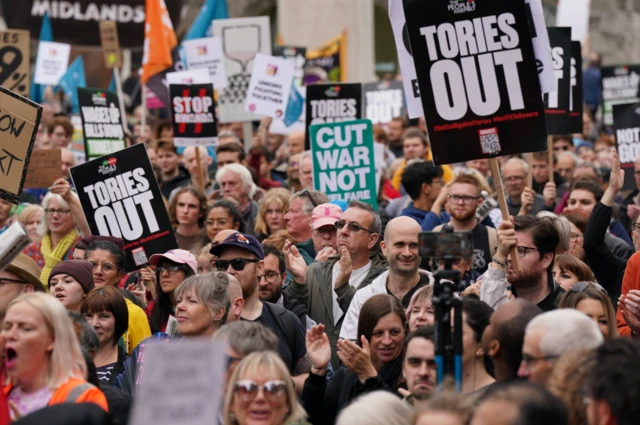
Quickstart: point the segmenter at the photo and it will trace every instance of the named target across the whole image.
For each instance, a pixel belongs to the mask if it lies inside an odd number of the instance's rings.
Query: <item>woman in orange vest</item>
[[[3,349],[4,361],[1,367],[5,370],[10,383],[4,387],[3,391],[9,403],[13,420],[50,405],[64,403],[95,403],[106,411],[108,410],[105,396],[99,389],[85,381],[86,373],[86,366],[80,346],[65,308],[58,300],[44,293],[27,293],[18,297],[9,304],[0,335],[0,345]]]

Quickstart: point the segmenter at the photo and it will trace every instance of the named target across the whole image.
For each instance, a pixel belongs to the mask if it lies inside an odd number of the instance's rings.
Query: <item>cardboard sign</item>
[[[62,162],[60,149],[34,149],[31,154],[27,174],[25,178],[24,188],[49,188],[58,179],[62,177],[62,172],[61,168]]]
[[[48,85],[57,85],[60,79],[65,73],[68,66],[70,51],[70,44],[40,41],[38,45],[38,51],[35,68],[34,79],[34,83]]]
[[[559,135],[571,133],[570,107],[571,91],[571,28],[552,27],[548,29],[549,37],[552,48],[552,63],[557,85],[557,90],[544,95],[547,130],[549,134]]]
[[[28,97],[30,88],[30,36],[29,31],[13,30],[0,31],[0,65],[0,85],[7,88],[17,94]]]
[[[292,85],[294,67],[293,63],[284,58],[265,55],[257,54],[254,61],[254,65],[246,99],[245,110],[249,112],[271,117],[282,118],[285,113]]]
[[[634,169],[634,163],[640,156],[640,103],[632,103],[628,104],[623,104],[613,105],[613,115],[614,121],[613,125],[615,133],[616,147],[622,168],[625,172],[624,184],[622,190],[632,190],[636,188]]]
[[[222,53],[222,40],[218,37],[210,37],[208,38],[203,38],[183,41],[182,45],[184,50],[187,63],[190,70],[199,69],[207,69],[210,76],[210,80],[216,89],[226,88],[228,84]]]
[[[107,69],[121,68],[122,64],[122,59],[116,22],[111,21],[102,21],[100,24],[100,37],[105,61],[105,65]]]
[[[583,109],[582,56],[581,42],[577,41],[572,41],[571,60],[570,83],[571,87],[570,98],[570,125],[571,133],[583,133]]]
[[[217,124],[215,120],[215,112],[216,104],[213,95],[213,84],[176,85],[172,84],[169,89],[172,100],[172,111],[174,136],[173,140],[176,146],[216,146],[218,141],[217,132]]]
[[[311,149],[313,160],[313,179],[314,189],[326,194],[331,201],[340,199],[348,202],[355,199],[368,203],[377,209],[376,174],[376,168],[373,142],[372,123],[368,120],[357,120],[346,122],[337,122],[310,126],[311,144]]]
[[[90,160],[117,152],[125,148],[124,133],[117,95],[116,93],[104,91],[96,89],[90,89],[78,88],[78,96],[82,119],[86,159]]]
[[[124,239],[125,244],[124,249],[127,257],[125,267],[126,271],[130,272],[146,266],[151,255],[178,248],[169,217],[144,144],[138,144],[113,154],[89,161],[84,164],[71,168],[70,172],[92,235],[112,236]]]
[[[293,76],[296,86],[301,87],[304,83],[304,77],[306,61],[306,54],[307,50],[305,47],[293,46],[273,46],[273,56],[286,58],[293,63],[294,69]]]
[[[283,119],[273,119],[269,128],[269,133],[284,135],[288,135],[295,130],[300,130],[304,131],[306,127],[305,122],[306,117],[305,112],[306,86],[292,88],[285,116],[290,115],[293,117],[295,111],[299,111],[296,118],[291,122],[288,119],[286,124]],[[295,106],[299,103],[299,107]]]
[[[601,67],[603,121],[605,125],[613,125],[613,120],[612,107],[616,104],[625,104],[639,102],[638,89],[640,82],[640,65],[624,65]]]
[[[19,197],[22,191],[38,127],[41,119],[42,107],[28,99],[18,95],[0,86],[0,198],[15,204],[19,204]]]
[[[220,418],[220,409],[222,405],[227,359],[224,343],[195,338],[184,340],[148,344],[144,353],[144,369],[154,373],[145,373],[142,382],[137,390],[131,418],[132,423],[162,425],[198,425],[218,423]],[[138,374],[142,374],[142,368],[138,367]]]
[[[405,2],[404,9],[408,30],[434,162],[439,165],[497,156],[547,150],[547,134],[539,81],[524,0],[493,0],[487,3],[468,0],[432,0],[424,2]]]
[[[358,83],[350,83],[348,84],[312,85],[307,87],[306,112],[306,125],[309,126],[316,124],[358,120],[362,117],[362,85]],[[309,131],[307,131],[305,145],[307,150],[310,146],[309,137]]]
[[[364,114],[365,118],[371,120],[373,125],[380,124],[388,124],[392,119],[403,115],[404,109],[404,100],[403,83],[398,81],[384,81],[382,82],[376,82],[368,83],[363,85],[364,97]]]
[[[538,75],[542,93],[548,93],[557,90],[557,85],[552,64],[551,48],[542,5],[542,0],[525,0],[528,13],[531,18],[530,27],[531,36],[538,69]]]
[[[247,92],[256,54],[261,53],[267,55],[271,55],[271,35],[269,17],[238,18],[221,20],[217,19],[213,21],[213,35],[221,38],[225,69],[228,79],[228,86],[220,91],[218,99],[219,105],[219,118],[222,123],[237,121],[256,121],[262,118],[258,115],[245,111],[245,107]]]

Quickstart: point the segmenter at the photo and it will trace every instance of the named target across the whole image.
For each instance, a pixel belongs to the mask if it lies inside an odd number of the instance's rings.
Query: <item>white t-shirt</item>
[[[339,262],[336,262],[332,269],[332,291],[333,307],[334,325],[336,325],[342,316],[344,314],[337,301],[337,292],[333,289],[335,286],[335,282],[340,272],[340,267]],[[348,284],[357,289],[358,289],[361,284],[367,275],[372,265],[372,261],[370,261],[361,268],[352,270]]]

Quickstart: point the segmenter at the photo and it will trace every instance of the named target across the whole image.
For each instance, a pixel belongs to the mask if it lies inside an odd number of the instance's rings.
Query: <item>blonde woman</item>
[[[286,222],[284,218],[285,214],[289,211],[289,200],[291,196],[291,192],[287,189],[282,188],[270,189],[260,203],[259,211],[254,229],[257,237],[261,242],[278,231],[286,229]]]
[[[108,412],[106,399],[103,393],[97,388],[85,381],[86,365],[71,321],[63,304],[50,295],[36,292],[21,295],[10,303],[3,324],[3,328],[0,334],[0,343],[4,348],[5,357],[4,364],[9,382],[3,389],[9,403],[13,404],[11,411],[13,419],[23,416],[48,406],[63,403],[95,403]]]
[[[45,216],[44,209],[40,205],[32,204],[23,209],[18,215],[18,221],[24,226],[28,233],[28,236],[32,242],[37,242],[42,239],[42,235],[37,231],[41,226]]]

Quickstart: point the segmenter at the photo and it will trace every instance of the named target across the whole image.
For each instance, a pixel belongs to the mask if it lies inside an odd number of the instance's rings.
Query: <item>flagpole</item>
[[[146,116],[147,112],[146,101],[146,85],[141,83],[141,106],[142,108],[141,113],[142,111],[141,120],[141,130],[142,134],[144,134],[146,127]]]
[[[119,68],[113,67],[113,72],[116,85],[116,89],[119,102],[119,107],[121,115],[121,119],[123,128],[125,130],[127,129],[126,120],[126,115],[125,111],[123,94]]]
[[[205,188],[204,187],[204,178],[200,160],[200,150],[199,146],[195,146],[195,152],[197,168],[197,175],[198,179],[197,180],[199,188],[204,192]]]

